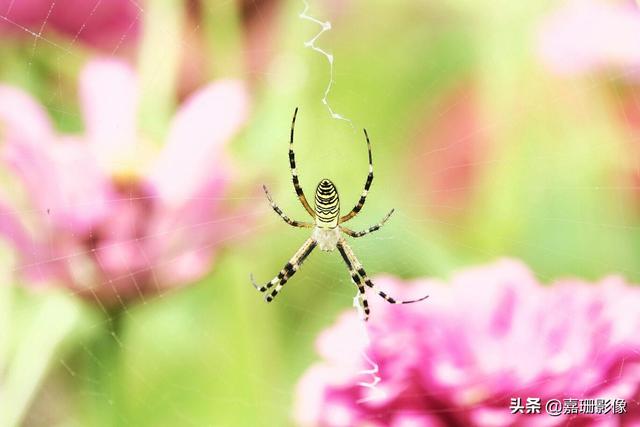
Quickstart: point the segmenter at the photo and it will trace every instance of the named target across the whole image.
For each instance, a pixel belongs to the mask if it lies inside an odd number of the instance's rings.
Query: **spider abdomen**
[[[335,185],[328,179],[321,180],[316,189],[315,198],[315,204],[316,226],[323,228],[334,228],[338,226],[339,212],[339,196]]]

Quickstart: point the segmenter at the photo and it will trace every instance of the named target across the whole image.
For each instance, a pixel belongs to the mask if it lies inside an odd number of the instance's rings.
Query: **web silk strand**
[[[321,27],[320,31],[313,37],[304,43],[304,46],[313,50],[323,55],[327,60],[329,64],[329,81],[325,89],[322,101],[321,101],[326,107],[331,117],[338,120],[342,120],[348,122],[353,127],[352,121],[348,118],[334,111],[328,101],[329,94],[335,81],[334,78],[334,59],[333,55],[320,48],[315,44],[319,37],[325,32],[330,30],[332,26],[330,21],[321,21],[314,17],[307,14],[309,7],[307,0],[303,0],[304,6],[304,10],[298,15],[301,19],[313,22]]]
[[[329,103],[328,98],[334,83],[334,59],[333,55],[327,52],[315,44],[322,34],[330,30],[332,26],[330,21],[322,21],[312,16],[308,15],[309,4],[306,0],[302,0],[304,5],[304,10],[299,14],[299,18],[316,24],[320,27],[320,31],[310,39],[304,43],[305,47],[313,50],[319,53],[325,57],[329,65],[329,81],[325,89],[321,102],[327,109],[331,118],[348,122],[353,129],[353,122],[348,118],[334,111]],[[370,368],[358,371],[358,375],[369,376],[371,381],[364,381],[358,382],[358,385],[368,390],[367,396],[362,398],[357,401],[358,405],[366,402],[384,399],[386,395],[378,386],[382,378],[378,375],[379,371],[379,367],[377,363],[369,357],[366,351],[370,344],[370,338],[364,321],[361,322],[364,346],[361,355]],[[360,319],[364,319],[364,313],[359,301],[360,296],[358,294],[354,297],[353,304],[357,310]]]
[[[370,367],[369,369],[364,369],[358,372],[358,375],[369,376],[371,381],[364,381],[358,382],[358,385],[368,390],[367,396],[360,399],[355,403],[360,404],[372,401],[378,401],[386,398],[386,393],[378,387],[379,383],[381,382],[381,378],[379,375],[379,367],[377,363],[369,357],[366,350],[370,345],[371,340],[364,320],[364,311],[360,303],[360,296],[358,293],[353,300],[353,305],[357,310],[360,322],[364,345],[361,355]]]

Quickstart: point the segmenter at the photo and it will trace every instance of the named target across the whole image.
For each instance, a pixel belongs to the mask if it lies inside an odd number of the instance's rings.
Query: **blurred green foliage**
[[[241,69],[246,50],[236,3],[203,2],[204,20],[196,27],[186,19],[181,2],[147,2],[138,68],[143,86],[142,127],[159,144],[177,102],[176,88],[183,32],[195,32],[205,39],[203,45],[222,52],[209,77],[242,77],[252,82],[253,112],[242,136],[230,146],[239,172],[235,195],[265,213],[247,236],[232,242],[217,260],[210,276],[187,288],[171,291],[119,313],[100,313],[61,290],[35,294],[14,288],[5,299],[3,337],[11,340],[0,353],[0,368],[19,366],[25,348],[38,348],[27,368],[50,365],[42,388],[32,385],[33,408],[26,413],[26,425],[237,426],[288,426],[295,382],[314,358],[314,342],[319,331],[331,324],[339,312],[350,308],[354,290],[338,254],[314,253],[276,301],[268,306],[249,284],[250,271],[260,280],[270,280],[304,240],[308,232],[287,227],[271,212],[258,184],[268,183],[278,204],[293,218],[304,219],[305,214],[291,189],[287,157],[289,124],[295,106],[301,107],[295,137],[301,183],[309,195],[321,177],[330,177],[338,185],[344,210],[357,200],[367,174],[366,146],[359,127],[366,126],[372,139],[376,178],[366,207],[351,226],[363,230],[395,206],[397,212],[383,230],[352,245],[371,274],[388,273],[407,278],[423,276],[445,277],[456,267],[509,255],[524,259],[544,281],[571,274],[594,279],[613,272],[640,281],[635,265],[638,214],[620,178],[634,163],[610,83],[603,79],[561,80],[545,73],[536,62],[531,37],[546,7],[535,2],[442,2],[355,0],[347,2],[312,2],[311,14],[324,19],[333,12],[333,27],[317,43],[335,55],[335,84],[328,98],[332,107],[355,125],[331,119],[321,100],[330,75],[326,59],[303,45],[319,28],[298,18],[303,2],[287,1],[278,7],[273,23],[265,16],[262,25],[271,25],[271,45],[264,43],[270,60],[263,70]],[[433,214],[435,203],[428,179],[442,170],[416,170],[427,130],[448,113],[440,110],[443,100],[460,87],[472,88],[480,123],[477,131],[488,141],[477,163],[478,172],[468,187],[468,201],[460,215],[445,218]],[[46,105],[61,131],[82,130],[76,94],[76,74],[91,52],[77,45],[69,53],[42,42],[34,54],[29,38],[24,45],[0,44],[2,81],[25,87]]]

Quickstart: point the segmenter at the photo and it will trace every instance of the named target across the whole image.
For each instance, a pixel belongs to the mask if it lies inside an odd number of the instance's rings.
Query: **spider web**
[[[354,250],[371,276],[387,272],[403,278],[426,276],[445,277],[459,267],[507,255],[524,258],[544,283],[568,274],[594,279],[615,271],[636,282],[640,276],[634,260],[638,222],[628,205],[637,187],[613,175],[612,169],[638,177],[640,163],[623,158],[621,145],[636,142],[633,116],[622,116],[620,129],[597,127],[588,147],[574,142],[586,133],[577,129],[544,129],[549,113],[573,105],[577,115],[607,121],[624,107],[640,110],[638,92],[629,90],[629,72],[611,71],[590,81],[572,80],[545,100],[532,94],[549,84],[537,75],[521,100],[495,98],[493,108],[506,114],[482,116],[479,124],[452,134],[438,133],[438,123],[458,120],[475,96],[468,88],[475,75],[484,91],[518,87],[518,82],[482,71],[502,47],[506,58],[518,58],[517,48],[507,43],[480,48],[470,43],[454,8],[401,1],[395,12],[380,2],[285,2],[279,10],[268,2],[250,2],[246,9],[257,35],[267,28],[278,28],[271,44],[246,46],[232,55],[265,55],[265,64],[252,66],[245,77],[266,93],[256,97],[253,114],[243,133],[230,147],[242,173],[222,201],[249,206],[245,212],[212,220],[248,222],[243,230],[207,245],[223,247],[213,260],[211,273],[185,288],[165,288],[155,282],[156,292],[129,306],[121,299],[116,311],[94,301],[82,302],[74,292],[62,288],[25,292],[11,249],[3,248],[1,278],[16,285],[0,289],[0,343],[0,414],[23,415],[25,425],[86,425],[98,416],[105,425],[161,426],[166,425],[285,425],[290,422],[294,383],[317,357],[313,345],[318,333],[333,323],[339,313],[348,310],[355,290],[338,254],[313,253],[275,302],[266,306],[250,285],[249,272],[264,281],[271,279],[307,237],[306,231],[287,228],[274,214],[258,188],[263,181],[271,188],[274,199],[291,218],[306,219],[291,190],[286,152],[289,124],[294,107],[300,105],[295,142],[300,178],[308,197],[321,177],[331,177],[338,186],[344,211],[357,201],[367,174],[366,147],[358,127],[365,123],[372,139],[375,179],[365,209],[349,226],[359,230],[378,222],[393,206],[397,210],[384,229],[353,242]],[[67,62],[83,62],[92,56],[80,40],[106,2],[97,0],[75,35],[63,38],[50,26],[50,17],[63,3],[50,0],[43,21],[34,27],[21,26],[12,13],[14,2],[0,12],[0,20],[27,36],[19,58],[27,65],[27,79],[42,79],[41,63],[51,64],[46,73],[55,90],[40,99],[55,119],[76,131],[82,121],[74,97],[65,98],[76,81],[65,74]],[[167,49],[149,56],[152,65],[172,64],[176,49],[199,49],[193,39],[207,34],[202,24],[188,19],[182,32],[169,32]],[[159,12],[142,3],[131,1],[139,13],[105,55],[126,58],[125,47],[137,22]],[[204,21],[223,18],[231,1],[199,8]],[[47,220],[49,213],[18,205],[13,212],[25,220]],[[469,158],[459,154],[468,150],[502,152],[502,156]],[[487,140],[503,145],[511,138],[522,138],[525,143],[500,151]],[[570,142],[551,147],[531,142],[565,136]],[[426,40],[425,52],[407,58],[408,48]],[[457,180],[457,172],[474,176],[453,186],[439,184]],[[162,74],[146,90],[165,90]],[[63,257],[69,264],[88,254],[72,252]],[[12,183],[5,179],[1,192],[13,195]],[[372,386],[378,383],[375,361],[371,360]],[[608,99],[608,105],[594,108],[594,100]],[[444,12],[453,17],[443,23],[436,18]],[[445,56],[454,45],[468,48]],[[126,200],[135,203],[140,199],[132,194]]]

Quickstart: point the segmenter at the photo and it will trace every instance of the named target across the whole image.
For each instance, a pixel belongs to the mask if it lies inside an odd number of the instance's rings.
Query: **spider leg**
[[[368,320],[370,312],[364,286],[360,278],[343,247],[339,243],[337,246],[340,253],[343,259],[349,270],[353,283],[357,286],[358,290],[358,297],[360,305],[363,309],[364,313],[364,321]]]
[[[341,230],[348,235],[355,238],[361,237],[370,233],[376,231],[382,227],[390,217],[394,211],[393,208],[379,223],[363,231],[354,231],[346,227],[340,226]]]
[[[295,273],[299,268],[303,262],[313,250],[316,246],[316,242],[311,238],[309,238],[286,264],[276,277],[262,286],[257,285],[254,280],[253,275],[250,276],[253,286],[260,292],[264,292],[275,286],[275,288],[271,293],[267,293],[265,297],[265,302],[271,302],[277,295],[286,283]]]
[[[293,148],[294,134],[294,130],[295,124],[298,108],[296,107],[292,121],[290,134],[289,157],[290,166],[292,177],[293,185],[299,200],[308,213],[315,219],[315,213],[309,204],[299,183],[296,166],[295,159],[295,154]]]
[[[366,285],[376,291],[378,295],[382,297],[386,301],[391,304],[406,304],[418,302],[428,298],[428,295],[412,300],[398,300],[390,296],[386,293],[378,289],[368,277],[361,263],[359,262],[354,253],[343,238],[341,238],[338,244],[344,251],[347,257],[351,262],[357,272],[361,277]]]
[[[275,203],[272,198],[266,186],[263,184],[263,189],[271,206],[276,213],[288,224],[295,227],[304,228],[312,228],[314,224],[293,220],[292,220],[286,215],[283,212]]]
[[[369,172],[365,184],[364,189],[359,200],[352,210],[347,214],[339,219],[339,223],[345,222],[349,220],[358,214],[364,205],[366,200],[367,195],[372,183],[373,179],[373,168],[372,161],[371,146],[368,135],[366,129],[363,129],[367,143],[369,164]]]

